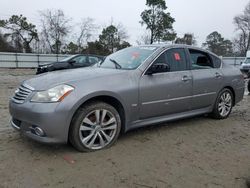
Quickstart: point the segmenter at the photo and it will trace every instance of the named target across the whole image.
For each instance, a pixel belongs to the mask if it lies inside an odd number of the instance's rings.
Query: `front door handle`
[[[216,79],[217,78],[221,78],[222,76],[223,75],[217,72],[215,74]]]
[[[190,80],[193,79],[189,76],[185,75],[182,77],[182,81],[183,81],[185,82]]]

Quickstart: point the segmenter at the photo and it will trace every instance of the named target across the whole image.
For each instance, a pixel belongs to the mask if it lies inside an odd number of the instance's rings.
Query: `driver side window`
[[[185,50],[181,48],[173,48],[175,49],[170,49],[166,51],[157,58],[153,64],[167,64],[170,70],[170,72],[182,71],[187,70],[187,66],[186,55]]]
[[[80,64],[86,64],[87,63],[87,59],[86,56],[79,56],[74,59],[75,63]]]

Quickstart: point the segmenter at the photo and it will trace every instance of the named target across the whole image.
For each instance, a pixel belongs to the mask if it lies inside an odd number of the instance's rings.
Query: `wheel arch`
[[[80,102],[76,104],[78,105],[74,108],[73,113],[71,118],[69,127],[68,131],[68,135],[69,134],[72,123],[72,121],[77,111],[85,105],[92,102],[97,101],[104,102],[114,107],[118,112],[120,116],[122,125],[121,128],[121,133],[125,132],[126,128],[126,109],[124,104],[116,97],[112,95],[104,94],[100,95],[94,95],[88,96],[85,100],[79,101]]]

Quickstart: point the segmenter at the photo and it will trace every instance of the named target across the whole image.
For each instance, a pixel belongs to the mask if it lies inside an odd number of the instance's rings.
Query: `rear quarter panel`
[[[235,98],[235,104],[239,102],[243,99],[245,87],[244,80],[244,78],[241,72],[238,68],[228,65],[223,64],[222,68],[223,78],[223,88],[226,87],[230,87],[234,90]]]

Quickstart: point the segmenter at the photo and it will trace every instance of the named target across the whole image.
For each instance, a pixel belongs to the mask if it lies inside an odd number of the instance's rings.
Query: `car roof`
[[[91,56],[100,57],[101,58],[106,56],[92,54],[75,54],[70,56],[73,56],[71,57],[82,56]]]
[[[142,45],[139,46],[144,47],[153,47],[165,49],[172,48],[186,48],[196,50],[202,51],[213,55],[219,58],[220,58],[220,57],[212,52],[205,49],[202,49],[202,48],[190,45],[182,44],[164,44],[160,43],[158,44]]]

